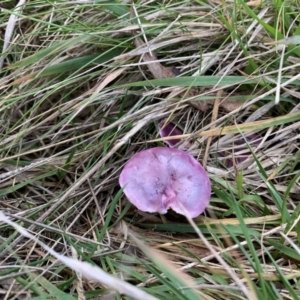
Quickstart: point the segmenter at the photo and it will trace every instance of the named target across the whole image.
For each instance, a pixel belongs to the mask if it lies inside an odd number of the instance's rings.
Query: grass
[[[0,299],[6,299],[196,299],[300,299],[300,242],[299,202],[300,118],[299,103],[300,29],[298,1],[187,1],[136,1],[133,5],[127,1],[29,1],[2,1],[0,5],[0,47],[3,51],[0,58],[1,142],[0,209],[10,220],[1,215],[0,230]],[[184,130],[183,138],[191,147],[187,150],[205,166],[211,179],[213,191],[209,208],[198,218],[190,220],[171,211],[166,215],[151,214],[138,211],[130,205],[119,186],[118,177],[124,165],[133,154],[140,150],[165,144],[158,134],[157,119],[169,119]],[[163,67],[175,67],[181,72],[178,77],[162,76],[158,72],[168,72]],[[157,57],[152,64],[148,61],[149,52]],[[256,141],[248,137],[250,133],[256,137]],[[237,158],[242,156],[246,158],[241,163]],[[136,47],[139,38],[143,45]]]

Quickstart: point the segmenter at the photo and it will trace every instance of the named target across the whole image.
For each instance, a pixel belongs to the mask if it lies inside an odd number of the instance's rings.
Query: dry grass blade
[[[22,13],[22,6],[25,5],[26,1],[27,0],[20,0],[16,6],[14,12],[14,14],[11,14],[5,30],[4,42],[2,50],[2,54],[0,58],[0,71],[2,70],[4,62],[6,57],[5,53],[9,46],[18,17],[18,15]]]
[[[156,300],[158,299],[137,288],[125,282],[110,275],[103,271],[99,268],[92,265],[88,263],[80,261],[76,259],[65,256],[58,253],[46,245],[23,228],[15,223],[11,221],[0,210],[0,220],[8,224],[16,229],[19,233],[28,238],[34,241],[38,244],[42,246],[47,252],[55,257],[59,260],[64,264],[76,272],[80,273],[85,277],[95,281],[101,282],[102,284],[106,285],[122,294],[127,295],[135,299]]]
[[[212,118],[211,120],[213,124],[216,120],[217,120],[218,116],[219,107],[220,103],[220,99],[222,95],[223,91],[221,90],[217,92],[216,101],[215,99],[214,107],[212,113]],[[208,157],[211,143],[212,141],[212,137],[209,137],[207,141],[205,152],[203,160],[203,166],[206,167]],[[214,127],[212,124],[212,130]]]
[[[81,273],[76,272],[77,280],[76,288],[78,295],[78,300],[86,300],[86,298],[84,294],[83,284],[82,280],[82,276]],[[72,257],[74,260],[78,260],[78,256],[75,249],[72,247],[71,246],[72,253]]]

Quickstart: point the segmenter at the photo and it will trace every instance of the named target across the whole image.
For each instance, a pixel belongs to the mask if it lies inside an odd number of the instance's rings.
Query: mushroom
[[[119,180],[120,186],[124,188],[124,192],[130,202],[140,210],[147,212],[165,214],[169,208],[180,214],[187,215],[192,218],[199,216],[205,209],[209,203],[211,192],[211,187],[209,178],[204,169],[196,159],[189,154],[179,149],[163,147],[156,147],[136,153],[126,164],[120,175]]]
[[[160,120],[158,123],[159,129],[159,133],[162,138],[172,136],[182,135],[184,133],[173,123],[170,122],[166,124],[164,120]],[[182,140],[180,139],[173,139],[171,140],[165,140],[165,142],[169,147],[173,148]]]

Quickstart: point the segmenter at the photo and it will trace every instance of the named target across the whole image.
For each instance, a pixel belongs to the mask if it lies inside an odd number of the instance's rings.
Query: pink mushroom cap
[[[120,186],[124,188],[124,192],[130,202],[142,211],[149,212],[157,212],[161,214],[166,214],[169,208],[180,214],[188,214],[189,217],[194,218],[200,215],[205,209],[209,203],[211,192],[211,186],[209,178],[204,169],[198,161],[188,153],[174,148],[157,147],[139,152],[132,157],[127,163],[121,173],[119,179]]]
[[[164,138],[165,137],[181,135],[184,133],[173,123],[170,122],[166,124],[164,120],[162,120],[158,122],[160,136]],[[169,147],[173,148],[182,140],[180,139],[174,139],[172,140],[165,140],[165,142]]]

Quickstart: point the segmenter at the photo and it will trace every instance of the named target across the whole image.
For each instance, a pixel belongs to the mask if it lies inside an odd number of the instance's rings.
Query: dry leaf
[[[153,51],[150,55],[150,53],[144,53],[142,56],[142,60],[147,63],[147,66],[149,70],[155,79],[168,78],[173,77],[175,76],[171,68],[167,68],[163,66],[158,62],[157,63],[157,58]],[[143,42],[139,37],[135,37],[134,42],[134,43],[137,48],[145,46]],[[136,31],[132,33],[136,35]]]

